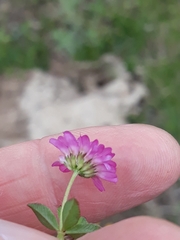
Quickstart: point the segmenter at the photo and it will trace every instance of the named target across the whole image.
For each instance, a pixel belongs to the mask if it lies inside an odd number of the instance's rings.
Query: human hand
[[[117,164],[117,169],[118,183],[114,184],[103,181],[106,191],[102,193],[98,192],[89,179],[77,178],[70,194],[79,200],[82,215],[92,222],[97,222],[106,217],[115,213],[125,210],[154,198],[172,185],[178,178],[180,174],[180,150],[179,145],[169,134],[162,130],[151,126],[143,125],[122,125],[124,126],[102,127],[90,128],[73,131],[74,135],[87,134],[92,140],[97,138],[104,145],[112,147],[113,151],[116,155],[113,159]],[[59,151],[52,148],[48,141],[50,137],[46,137],[41,140],[36,140],[0,149],[0,218],[5,220],[0,220],[0,240],[37,240],[52,240],[56,238],[47,234],[33,229],[33,228],[50,233],[42,226],[28,207],[27,204],[31,202],[40,202],[48,206],[54,211],[60,204],[69,178],[69,174],[62,174],[58,169],[54,169],[50,167],[59,155]],[[103,228],[95,232],[88,234],[80,239],[85,240],[95,239],[102,240],[111,239],[132,240],[159,240],[180,239],[180,228],[177,226],[164,220],[156,219],[149,217],[136,217],[121,221],[118,223]],[[31,228],[22,226],[23,224]]]

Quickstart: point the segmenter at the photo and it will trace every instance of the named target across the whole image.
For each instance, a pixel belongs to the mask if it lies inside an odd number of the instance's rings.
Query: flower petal
[[[112,172],[112,171],[116,172],[116,163],[113,161],[112,160],[105,162],[104,165],[106,168],[108,170]]]
[[[114,153],[111,153],[105,156],[103,156],[104,161],[108,161],[112,159],[115,155]]]
[[[116,172],[116,168],[108,164],[100,164],[96,166],[96,171],[99,172],[110,172],[115,173]]]
[[[84,154],[88,152],[89,152],[90,148],[90,140],[88,136],[86,135],[82,135],[84,136],[80,136],[77,140],[78,144],[79,144],[79,148],[80,152]]]
[[[69,154],[69,150],[67,146],[65,144],[60,137],[58,139],[52,138],[49,140],[50,143],[60,150],[63,154],[68,155]]]
[[[91,160],[94,165],[97,165],[105,163],[104,162],[104,161],[103,157],[98,157],[100,156],[96,157],[96,156],[91,159],[93,160]]]
[[[117,176],[115,172],[107,172],[109,171],[104,172],[98,171],[100,172],[96,173],[97,176],[103,179],[111,182],[115,182],[116,184],[117,180]]]
[[[100,179],[96,176],[95,175],[92,179],[94,184],[98,189],[99,190],[102,192],[103,191],[105,191],[104,187]]]
[[[67,144],[71,151],[74,155],[77,155],[79,151],[79,147],[78,143],[76,139],[72,133],[68,131],[64,131],[66,132],[63,132],[64,138],[67,143]]]
[[[65,139],[63,138],[65,137],[59,136],[57,140],[68,148],[68,145]]]
[[[103,155],[107,155],[112,153],[112,148],[110,147],[106,147],[103,152]]]
[[[98,155],[102,153],[103,152],[105,147],[104,146],[103,144],[99,144],[97,151],[97,153]]]
[[[98,140],[97,139],[92,142],[91,143],[89,152],[87,153],[85,157],[85,161],[87,161],[93,158],[93,156],[97,153],[98,145]]]
[[[63,164],[62,163],[59,167],[60,170],[65,173],[68,172],[70,172],[70,170]]]
[[[92,142],[91,143],[91,152],[96,152],[98,148],[98,140],[97,139]]]
[[[53,163],[52,166],[55,167],[53,166],[58,166],[60,170],[60,171],[65,172],[69,172],[70,171],[65,165],[60,163],[60,161],[57,161]]]
[[[64,156],[60,156],[59,159],[61,164],[67,163],[66,162],[66,160]]]
[[[56,161],[51,165],[54,166],[60,166],[61,165],[60,161]]]

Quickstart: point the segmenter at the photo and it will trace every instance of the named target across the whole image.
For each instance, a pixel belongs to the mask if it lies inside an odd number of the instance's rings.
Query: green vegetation
[[[71,1],[63,0],[29,0],[28,5],[21,0],[14,0],[14,6],[21,13],[22,5],[25,13],[17,20],[15,26],[11,21],[9,15],[13,20],[14,13],[2,14],[0,19],[2,22],[0,30],[0,72],[6,72],[13,68],[17,67],[24,68],[30,68],[35,67],[48,68],[49,54],[53,51],[58,49],[65,52],[75,59],[80,60],[89,60],[96,59],[104,53],[111,52],[121,56],[130,71],[134,71],[139,65],[143,68],[145,81],[150,90],[150,95],[145,106],[142,115],[137,117],[133,116],[129,118],[132,122],[143,122],[153,124],[162,128],[170,132],[180,141],[180,127],[179,123],[180,115],[180,96],[179,92],[180,86],[180,33],[179,29],[180,15],[180,4],[178,0],[166,0],[162,1],[152,0],[113,0],[109,1],[105,0],[75,0]]]

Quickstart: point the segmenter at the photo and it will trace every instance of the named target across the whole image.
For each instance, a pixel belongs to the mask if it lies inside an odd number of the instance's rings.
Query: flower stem
[[[62,232],[63,228],[63,212],[66,201],[67,202],[70,190],[71,190],[72,185],[74,182],[74,181],[78,174],[78,172],[74,172],[73,175],[72,175],[67,187],[66,191],[65,192],[64,198],[63,198],[61,210],[60,215],[60,222],[59,231]],[[63,240],[64,239],[60,238],[61,239]]]
[[[64,240],[64,234],[62,232],[58,232],[57,238],[60,240]]]

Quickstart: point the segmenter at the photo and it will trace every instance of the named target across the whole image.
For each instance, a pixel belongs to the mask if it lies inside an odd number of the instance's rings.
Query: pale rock
[[[40,71],[36,71],[27,85],[21,98],[20,105],[28,120],[27,125],[29,139],[41,138],[44,136],[62,132],[61,131],[92,126],[113,125],[122,124],[126,123],[126,118],[130,113],[139,112],[139,102],[147,96],[147,91],[143,83],[138,81],[132,82],[131,76],[125,69],[119,61],[119,67],[120,71],[116,70],[116,79],[112,80],[108,83],[105,86],[83,95],[78,92],[75,86],[72,85],[68,79],[63,78],[59,79],[53,76],[44,73]],[[117,64],[116,69],[118,69],[118,64]]]

